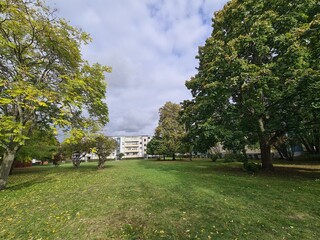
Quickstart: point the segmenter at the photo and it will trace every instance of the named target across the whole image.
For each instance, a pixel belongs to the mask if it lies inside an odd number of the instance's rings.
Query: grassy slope
[[[202,161],[190,162],[134,161],[125,161],[109,162],[106,169],[97,172],[95,163],[83,164],[78,170],[69,165],[63,165],[57,168],[50,166],[17,170],[10,178],[8,189],[0,193],[0,239],[171,239],[320,239],[319,221],[320,217],[320,170],[301,171],[297,174],[286,171],[270,174],[261,174],[251,176],[241,171],[238,164],[215,163]]]

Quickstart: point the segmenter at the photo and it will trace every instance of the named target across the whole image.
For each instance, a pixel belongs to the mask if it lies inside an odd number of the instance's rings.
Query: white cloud
[[[196,73],[197,62],[195,58],[199,45],[203,45],[205,40],[211,33],[211,20],[214,11],[221,9],[228,0],[141,0],[137,1],[129,0],[67,0],[47,0],[48,4],[58,9],[57,15],[71,21],[70,24],[78,27],[89,33],[93,39],[92,43],[83,47],[83,56],[91,62],[98,62],[112,67],[114,72],[105,75],[108,83],[107,96],[110,122],[106,128],[108,135],[121,135],[152,134],[157,123],[158,115],[158,109],[167,101],[180,102],[185,99],[190,98],[190,94],[184,85],[185,81]]]

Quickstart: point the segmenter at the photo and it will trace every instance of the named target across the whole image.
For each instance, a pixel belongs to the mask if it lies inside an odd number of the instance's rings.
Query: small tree
[[[95,136],[93,140],[94,151],[98,156],[99,160],[98,161],[98,169],[100,169],[104,168],[105,161],[106,161],[108,156],[115,150],[116,150],[118,145],[116,140],[113,139],[109,137],[100,134],[96,136]]]
[[[85,134],[85,132],[77,131],[78,130],[74,130],[70,132],[70,136],[62,143],[62,150],[63,154],[67,156],[71,156],[71,159],[75,167],[79,167],[81,162],[81,159],[83,155],[84,154],[91,151],[91,150],[94,146],[92,139],[89,135],[91,135],[89,133]]]
[[[119,153],[118,156],[120,160],[124,157],[124,153]]]

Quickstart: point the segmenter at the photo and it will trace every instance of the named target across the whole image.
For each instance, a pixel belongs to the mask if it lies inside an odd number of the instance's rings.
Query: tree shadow
[[[46,183],[54,181],[57,181],[57,176],[62,174],[75,173],[84,173],[87,175],[91,175],[96,174],[101,171],[115,167],[114,165],[110,165],[106,164],[104,168],[100,170],[97,165],[93,164],[85,164],[78,166],[80,167],[75,167],[71,164],[67,164],[56,167],[52,165],[38,166],[29,167],[25,168],[18,168],[14,169],[9,179],[9,183],[6,188],[6,190],[13,191],[19,190],[33,186],[33,185]],[[54,174],[52,175],[56,177],[50,177],[49,174]]]
[[[224,163],[222,162],[200,161],[166,161],[148,160],[146,161],[141,161],[139,164],[143,165],[146,168],[150,168],[156,169],[160,171],[166,171],[170,172],[175,171],[189,173],[187,172],[192,172],[202,174],[218,173],[235,175],[239,176],[249,176],[254,175],[252,173],[245,171],[241,162]],[[287,163],[279,164],[280,163],[275,164],[274,171],[260,171],[254,174],[257,177],[267,177],[290,178],[294,178],[296,177],[308,179],[320,179],[320,164],[317,162],[312,162],[311,164],[307,163],[302,163],[298,165],[295,163],[291,165]],[[190,167],[186,167],[188,163],[190,163]],[[187,164],[182,167],[181,168],[181,164]]]
[[[172,171],[188,173],[193,173],[191,172],[202,174],[208,174],[212,173],[215,169],[221,165],[222,164],[218,164],[211,162],[213,161],[193,161],[182,159],[184,160],[173,160],[175,161],[169,160],[144,160],[139,162],[140,165],[147,169],[155,169],[159,171],[172,172]]]
[[[37,184],[41,184],[45,182],[47,183],[49,181],[55,181],[51,178],[45,177],[40,177],[42,176],[31,179],[30,180],[19,183],[12,185],[8,185],[10,186],[6,187],[6,190],[13,191],[15,191],[28,188],[28,187],[32,187],[32,186]]]
[[[97,165],[91,164],[87,164],[83,163],[79,167],[75,167],[71,164],[65,164],[57,166],[51,165],[37,166],[22,168],[15,168],[12,173],[11,175],[16,175],[33,174],[45,172],[64,172],[83,171],[95,171],[99,170]],[[106,169],[114,167],[113,165],[109,165],[107,163],[103,169]]]

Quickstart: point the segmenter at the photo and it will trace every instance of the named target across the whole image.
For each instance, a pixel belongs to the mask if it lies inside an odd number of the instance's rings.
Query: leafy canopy
[[[180,115],[181,105],[170,102],[166,102],[164,106],[160,108],[159,113],[159,122],[157,127],[155,130],[155,135],[149,144],[147,148],[151,147],[151,152],[158,154],[171,154],[175,159],[175,153],[179,153],[182,149],[182,141],[185,135],[185,131],[183,125],[180,121]]]
[[[293,130],[302,125],[301,117],[308,116],[305,110],[319,114],[319,87],[319,50],[314,47],[318,45],[319,39],[319,10],[320,6],[316,0],[299,0],[295,1],[281,0],[266,0],[262,1],[248,0],[232,0],[222,10],[217,12],[213,20],[213,31],[203,47],[199,48],[199,64],[198,73],[185,84],[191,91],[193,99],[183,103],[184,119],[187,125],[188,131],[196,142],[200,142],[208,148],[219,141],[226,145],[235,146],[228,140],[239,141],[238,147],[258,141],[260,145],[263,165],[267,167],[271,166],[270,159],[270,150],[272,145],[287,132]]]
[[[106,124],[108,120],[108,112],[107,105],[103,100],[106,93],[106,83],[104,79],[104,72],[109,72],[111,68],[96,64],[91,65],[82,58],[80,50],[82,44],[87,44],[90,40],[89,34],[69,25],[66,20],[57,18],[51,10],[40,1],[6,0],[0,0],[0,7],[0,121],[0,142],[3,147],[22,144],[35,125],[44,125],[66,127],[84,128],[95,122]]]

